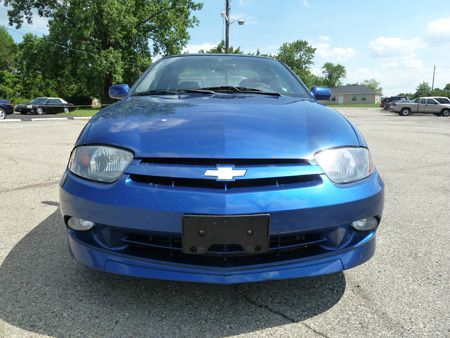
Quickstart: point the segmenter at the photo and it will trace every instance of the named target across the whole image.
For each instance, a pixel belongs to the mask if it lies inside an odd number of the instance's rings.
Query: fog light
[[[378,221],[377,218],[373,217],[370,217],[366,218],[354,221],[350,224],[357,230],[362,231],[366,231],[375,229],[378,225]]]
[[[87,231],[93,228],[95,224],[94,222],[87,220],[82,219],[75,217],[71,217],[68,221],[68,227],[74,230],[79,231]]]

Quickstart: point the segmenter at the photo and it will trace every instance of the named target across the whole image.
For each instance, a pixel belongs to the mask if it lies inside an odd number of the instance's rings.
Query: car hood
[[[128,98],[101,111],[93,118],[78,140],[77,144],[107,144],[131,149],[137,157],[232,158],[309,158],[316,152],[322,149],[339,146],[360,146],[358,137],[350,123],[339,113],[312,100],[287,97],[277,97],[258,95],[227,94],[207,95],[192,94],[190,95]]]

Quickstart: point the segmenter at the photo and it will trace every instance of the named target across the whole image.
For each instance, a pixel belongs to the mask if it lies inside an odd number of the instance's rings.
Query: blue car
[[[329,98],[330,90],[314,86],[310,92],[287,66],[271,58],[237,55],[205,54],[165,57],[154,63],[130,89],[127,85],[112,85],[109,95],[120,101],[102,110],[91,119],[79,136],[60,184],[60,208],[68,233],[69,250],[76,260],[94,269],[122,275],[168,280],[226,284],[295,278],[334,273],[362,264],[374,255],[377,229],[381,220],[384,198],[383,183],[374,165],[365,140],[355,126],[339,113],[317,102]]]

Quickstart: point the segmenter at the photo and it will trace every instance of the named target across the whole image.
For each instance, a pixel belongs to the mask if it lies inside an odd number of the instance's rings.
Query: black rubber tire
[[[0,108],[0,120],[1,120],[5,119],[7,115],[6,111],[2,108]]]
[[[450,110],[448,109],[444,109],[442,110],[440,115],[446,117],[450,116]]]
[[[411,112],[410,108],[402,108],[399,114],[399,115],[403,116],[407,116],[411,115]]]

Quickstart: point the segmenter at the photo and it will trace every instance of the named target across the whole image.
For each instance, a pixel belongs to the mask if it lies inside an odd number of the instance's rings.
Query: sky
[[[432,82],[433,68],[436,64],[435,87],[441,88],[450,82],[450,4],[448,0],[431,0],[425,3],[417,0],[378,1],[334,0],[231,0],[231,19],[244,19],[245,23],[242,27],[235,22],[230,29],[230,44],[235,47],[240,47],[245,53],[259,50],[264,53],[275,54],[282,43],[294,41],[298,39],[307,40],[316,50],[312,72],[320,76],[322,65],[326,62],[340,63],[346,67],[347,73],[344,83],[354,83],[373,78],[381,83],[384,95],[393,95],[403,92],[414,92],[418,84],[423,81]],[[223,39],[224,27],[220,12],[224,11],[225,0],[203,0],[203,9],[195,14],[199,19],[199,25],[189,30],[191,38],[184,51],[197,52],[201,49],[208,49],[216,45]],[[19,32],[9,31],[16,41],[20,41],[25,31],[43,35],[48,31],[46,20],[36,16],[33,25],[25,25]],[[0,7],[0,25],[7,25],[6,7]]]

